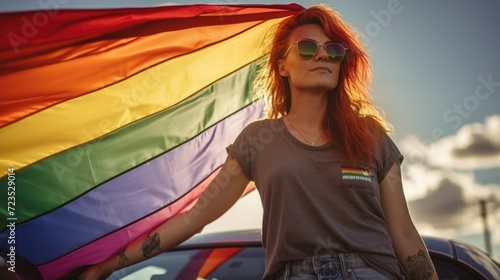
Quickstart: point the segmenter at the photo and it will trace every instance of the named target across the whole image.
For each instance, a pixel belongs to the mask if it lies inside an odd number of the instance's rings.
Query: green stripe
[[[170,108],[131,124],[93,141],[55,155],[19,171],[16,175],[16,211],[17,224],[26,221],[62,205],[100,184],[161,154],[191,139],[206,129],[249,104],[253,101],[251,86],[258,69],[257,63],[255,62],[242,68],[202,90],[190,98]],[[0,212],[1,216],[7,217],[7,208],[1,207]],[[7,176],[0,183],[3,187],[7,185]],[[2,232],[5,228],[6,218],[2,218]],[[52,141],[57,141],[57,134]]]
[[[348,175],[349,176],[354,176],[367,177],[371,177],[373,176],[369,174],[369,173],[365,175],[365,174],[358,172],[347,172],[343,171],[342,174],[344,176]]]

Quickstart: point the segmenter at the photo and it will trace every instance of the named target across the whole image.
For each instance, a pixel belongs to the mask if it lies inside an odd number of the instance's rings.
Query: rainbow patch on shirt
[[[341,168],[342,174],[342,179],[347,180],[362,180],[370,182],[372,182],[373,175],[369,170],[365,170],[363,169],[350,167],[346,166],[342,166]]]

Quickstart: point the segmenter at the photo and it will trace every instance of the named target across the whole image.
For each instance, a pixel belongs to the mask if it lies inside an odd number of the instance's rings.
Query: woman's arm
[[[186,212],[173,217],[147,234],[132,242],[119,253],[98,264],[89,267],[78,279],[104,279],[110,275],[115,270],[137,263],[166,251],[181,243],[193,235],[201,231],[205,225],[215,220],[228,210],[242,195],[246,187],[250,180],[246,177],[237,161],[229,155],[222,169],[212,182],[203,193],[201,197],[193,208]]]
[[[403,191],[400,169],[399,165],[394,164],[385,178],[380,184],[382,206],[387,220],[388,229],[392,239],[396,254],[400,263],[411,280],[439,279],[427,250],[411,219]]]

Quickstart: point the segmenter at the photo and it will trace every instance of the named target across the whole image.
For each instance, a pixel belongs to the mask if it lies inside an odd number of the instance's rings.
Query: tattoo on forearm
[[[407,261],[409,268],[410,279],[424,280],[431,279],[433,274],[433,270],[430,262],[425,253],[420,249],[417,254],[412,256],[408,256]]]
[[[125,266],[126,263],[130,261],[128,257],[125,254],[125,252],[126,248],[124,248],[120,253],[119,255],[120,257],[118,261],[119,266],[121,267]]]
[[[150,257],[153,251],[160,248],[160,242],[159,233],[156,233],[152,236],[148,236],[144,241],[141,248],[144,256],[146,258]]]

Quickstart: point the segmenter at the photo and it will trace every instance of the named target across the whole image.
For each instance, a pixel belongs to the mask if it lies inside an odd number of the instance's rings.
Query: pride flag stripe
[[[16,210],[17,222],[21,223],[32,218],[58,207],[79,195],[115,176],[171,149],[192,138],[216,123],[251,103],[253,99],[251,84],[259,67],[254,63],[244,67],[201,91],[191,98],[169,109],[131,124],[101,138],[78,147],[60,153],[19,171],[17,177],[23,188],[19,188],[15,195],[19,205]],[[0,213],[7,216],[6,209],[2,208]],[[7,176],[0,181],[7,184]]]
[[[153,33],[191,28],[195,25],[211,25],[215,22],[222,24],[279,18],[287,16],[295,13],[303,8],[298,4],[284,5],[260,5],[184,5],[142,8],[95,9],[89,10],[70,10],[58,9],[57,11],[51,10],[3,13],[0,22],[2,26],[0,30],[0,59],[9,61],[37,55],[50,48],[52,50],[68,45],[78,45],[90,40],[95,40],[106,36],[111,37],[131,37],[138,36],[137,31],[142,26],[146,26],[159,20],[163,21],[160,29],[148,29]],[[15,35],[29,37],[29,31],[35,31],[37,36],[31,36],[29,42],[20,42],[16,45]],[[35,26],[35,17],[42,15],[51,18],[41,26]],[[22,24],[31,20],[31,24]],[[36,30],[29,30],[31,26]],[[13,52],[17,55],[12,57]]]
[[[69,47],[53,52],[49,55],[35,57],[28,60],[15,61],[17,65],[2,64],[1,69],[9,69],[22,68],[27,62],[33,67],[20,72],[7,73],[0,76],[0,87],[4,89],[4,96],[0,105],[2,112],[0,119],[0,127],[62,102],[86,94],[118,82],[143,70],[177,56],[182,55],[221,41],[252,27],[262,21],[218,26],[201,26],[194,29],[178,30],[131,38],[118,38],[110,40],[103,40]],[[140,29],[158,28],[149,24]],[[153,24],[158,25],[165,24],[162,20]],[[140,33],[148,34],[151,30],[145,30]],[[22,104],[15,101],[23,98]],[[91,51],[99,48],[98,52]],[[80,83],[83,79],[87,83]],[[78,68],[80,71],[71,71]]]
[[[14,167],[18,169],[59,152],[95,139],[113,131],[120,127],[167,108],[177,103],[210,84],[236,70],[243,65],[250,63],[262,56],[261,43],[267,30],[277,21],[270,20],[248,31],[223,42],[171,60],[151,68],[126,80],[90,94],[64,102],[3,128],[1,143],[3,157],[0,160],[0,176],[6,176],[8,167]],[[84,131],[98,128],[99,134],[89,137]],[[55,135],[58,141],[48,141],[42,142],[38,139],[52,139]],[[224,60],[219,58],[225,56],[234,57],[234,60]],[[205,65],[211,65],[209,72]],[[184,67],[185,71],[176,71]],[[179,84],[178,80],[187,80]],[[30,130],[29,134],[23,133]],[[71,117],[67,116],[71,111]]]
[[[116,253],[123,248],[124,244],[128,244],[145,233],[150,231],[163,222],[178,214],[186,211],[193,207],[201,194],[215,177],[220,170],[218,168],[215,172],[184,196],[171,205],[162,209],[130,225],[101,238],[81,248],[79,248],[53,261],[39,266],[39,271],[43,276],[45,280],[59,279],[63,275],[69,273],[73,268],[82,266],[86,264],[93,264],[104,260],[111,255]],[[254,184],[250,183],[245,191],[245,195],[256,188]]]
[[[341,167],[341,170],[343,179],[363,178],[371,179],[373,177],[373,173],[371,171],[358,168],[348,167]]]
[[[83,247],[81,247],[53,261],[39,266],[39,270],[45,280],[59,279],[61,276],[66,274],[76,267],[80,267],[87,264],[91,264],[99,262],[118,252],[123,246],[138,238],[144,234],[180,212],[183,212],[191,208],[203,191],[214,178],[219,170],[217,170],[211,176],[202,182],[193,189],[170,206],[160,209],[156,212],[134,223],[107,235]]]
[[[75,249],[147,215],[162,207],[171,203],[183,195],[223,164],[227,154],[224,149],[233,141],[239,133],[238,127],[243,127],[261,116],[262,108],[255,104],[244,109],[205,131],[193,139],[167,153],[148,162],[124,174],[101,185],[97,188],[66,205],[41,217],[17,226],[16,231],[16,239],[18,243],[15,250],[36,265],[47,262],[57,257]],[[0,248],[7,250],[10,244],[2,243]],[[65,231],[59,231],[61,222],[65,223]],[[37,232],[37,236],[33,237],[32,232]]]

